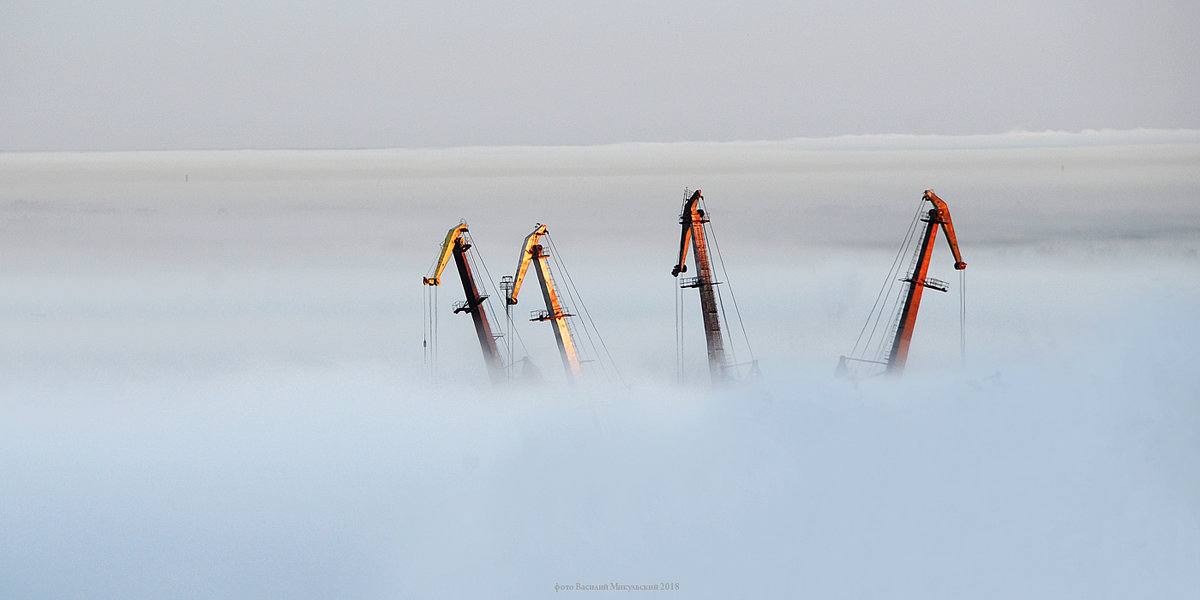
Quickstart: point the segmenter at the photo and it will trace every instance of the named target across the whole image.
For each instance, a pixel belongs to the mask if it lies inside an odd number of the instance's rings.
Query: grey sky
[[[512,144],[587,144],[632,141],[776,139],[858,133],[984,133],[1014,130],[1157,127],[1200,128],[1200,8],[1193,2],[1015,2],[983,7],[961,2],[763,2],[751,7],[708,2],[396,2],[349,0],[338,2],[151,2],[7,1],[0,5],[0,150],[405,147]]]

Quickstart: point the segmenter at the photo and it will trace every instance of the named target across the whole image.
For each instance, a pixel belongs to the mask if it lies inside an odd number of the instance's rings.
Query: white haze
[[[866,137],[767,143],[379,151],[0,155],[0,331],[0,407],[0,595],[7,598],[545,597],[556,585],[679,582],[678,597],[1186,598],[1200,586],[1200,417],[1197,337],[1200,333],[1200,136],[1194,131],[1126,131],[945,138]],[[521,335],[547,381],[541,388],[489,389],[469,319],[448,310],[462,292],[449,269],[440,292],[440,376],[432,382],[423,362],[419,282],[447,229],[464,217],[493,277],[512,272],[519,242],[538,222],[546,223],[627,384],[567,387],[547,328],[521,322]],[[949,202],[967,267],[967,363],[959,360],[958,279],[940,238],[930,273],[953,284],[950,294],[926,294],[905,379],[848,383],[831,377],[838,355],[848,352],[926,188]],[[763,380],[709,391],[695,294],[685,294],[685,385],[676,385],[672,266],[683,188],[703,188]],[[516,315],[539,304],[534,293]]]

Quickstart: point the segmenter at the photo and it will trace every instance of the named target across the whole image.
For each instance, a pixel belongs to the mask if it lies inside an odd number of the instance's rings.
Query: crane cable
[[[506,337],[505,341],[507,364],[506,371],[510,381],[514,381],[513,358],[513,347],[512,343],[513,329],[513,324],[511,311],[512,306],[508,304],[506,297],[505,306],[505,329]]]
[[[593,319],[577,288],[560,252],[548,231],[544,236],[547,240],[551,250],[552,259],[564,277],[567,293],[584,318],[581,322],[585,336],[592,347],[592,352],[598,360],[602,358],[599,351],[601,348],[608,363],[608,367],[619,384],[623,384],[623,378],[603,338],[596,327]],[[593,340],[593,336],[599,343],[599,349]]]
[[[432,367],[431,374],[432,378],[436,381],[437,376],[438,348],[438,304],[437,300],[438,294],[437,286],[432,286],[432,299],[431,304],[432,316],[431,320],[432,340],[432,346],[431,353],[432,359],[431,363]]]
[[[677,377],[678,383],[682,384],[684,380],[683,369],[683,342],[681,320],[682,293],[678,279],[672,279],[671,282],[674,292],[675,327],[676,363]]]
[[[430,306],[428,286],[423,285],[422,294],[422,334],[423,364],[428,366],[430,361],[430,352],[429,345],[430,341],[429,328],[429,304]]]
[[[966,363],[965,319],[966,311],[965,288],[965,269],[959,271],[960,275],[960,349],[962,365],[965,369]]]
[[[886,313],[890,314],[892,310],[884,310],[881,301],[886,305],[890,302],[893,306],[897,303],[891,299],[891,293],[896,281],[902,257],[906,255],[913,238],[924,200],[922,199],[895,256],[870,312],[849,355],[858,358],[859,343],[863,343],[862,353],[864,357],[870,348],[882,315]],[[868,325],[871,325],[871,330],[864,343],[863,337]],[[880,339],[879,347],[875,352],[879,353],[883,345],[882,339]],[[875,318],[872,326],[872,315]]]
[[[906,234],[878,292],[877,296],[851,351],[849,356],[858,357],[858,350],[868,326],[872,324],[872,317],[875,317],[877,327],[879,315],[875,311],[880,308],[880,303],[890,291],[889,284],[893,279],[893,273],[897,270],[897,265],[907,246],[909,236]],[[864,355],[870,346],[870,342],[874,337],[876,327],[872,327],[871,332],[867,337],[866,344],[863,349]],[[909,232],[913,229],[910,223]]]
[[[581,363],[586,363],[593,355],[597,361],[601,358],[586,319],[586,308],[570,284],[570,275],[548,233],[543,235],[546,239],[546,246],[542,249],[551,262],[545,264],[547,281],[554,281],[555,270],[563,276],[559,279],[556,288],[560,296],[560,308],[563,313],[563,318],[567,316],[572,308],[578,312],[574,316],[582,317],[580,321],[582,332],[581,336],[578,328],[574,327],[573,322],[564,318],[564,323],[571,338],[576,348],[577,356]],[[586,349],[591,355],[580,358],[579,352]],[[552,309],[551,305],[547,305],[548,314]]]
[[[732,285],[729,281],[728,273],[723,258],[712,222],[710,219],[706,225],[709,236],[712,240],[714,250],[720,264],[722,275],[729,290],[744,342],[752,363],[757,363],[756,358],[749,340]],[[719,289],[717,289],[718,300],[720,304],[722,315],[725,319],[727,329],[729,322],[725,314],[722,296]],[[730,344],[731,356],[736,363],[736,352],[733,344]],[[709,210],[701,197],[701,205],[707,215]]]
[[[578,333],[571,321],[564,321],[568,331],[576,345],[577,352],[581,347],[581,343],[586,343],[589,351],[598,361],[600,358],[598,348],[588,327],[586,306],[582,302],[572,284],[570,274],[561,258],[561,254],[554,245],[553,240],[548,233],[543,235],[546,239],[548,249],[547,253],[553,264],[546,264],[547,274],[548,279],[553,281],[553,273],[556,269],[563,277],[559,279],[559,284],[557,288],[568,302],[568,306],[563,306],[560,300],[560,308],[564,311],[574,307],[581,319],[582,337]],[[548,311],[552,308],[547,306]],[[600,337],[597,332],[596,337]]]
[[[423,285],[423,347],[425,364],[429,367],[429,372],[431,383],[436,382],[437,370],[437,298],[438,286]],[[427,272],[432,276],[438,260],[435,258]]]
[[[485,276],[484,291],[483,293],[488,296],[484,303],[492,314],[498,314],[491,300],[492,296],[502,296],[499,291],[494,282],[495,281],[482,258],[482,257],[475,240],[472,235],[468,240],[471,245],[477,249],[476,253],[468,255],[468,259],[477,267],[482,270]],[[523,340],[518,331],[514,327],[513,331],[526,356],[529,354],[528,350]],[[480,310],[484,310],[484,306],[479,306]],[[511,344],[511,340],[507,342]],[[514,366],[510,363],[510,367]],[[507,299],[505,302],[507,306]]]
[[[922,246],[916,234],[919,227],[919,217],[922,211],[918,209],[917,213],[918,221],[914,221],[909,233],[905,250],[912,257],[906,270],[902,271],[897,270],[891,277],[890,285],[895,286],[896,292],[895,296],[890,296],[892,287],[889,287],[890,306],[881,312],[880,316],[891,315],[889,326],[883,330],[879,339],[879,345],[876,351],[877,360],[884,361],[890,358],[893,345],[900,326],[907,295],[915,284],[912,280],[922,256]]]
[[[430,321],[429,317],[430,305],[429,297],[430,293],[426,286],[423,285],[422,294],[422,334],[423,364],[428,367],[430,360],[430,334],[429,336]]]

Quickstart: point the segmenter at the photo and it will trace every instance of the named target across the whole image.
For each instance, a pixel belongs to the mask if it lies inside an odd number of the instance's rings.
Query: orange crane
[[[966,263],[962,260],[949,210],[945,202],[931,191],[927,189],[924,193],[924,199],[934,204],[923,220],[926,224],[921,240],[921,244],[912,271],[904,281],[909,285],[904,305],[899,315],[896,329],[887,361],[886,373],[900,374],[904,369],[915,324],[923,289],[927,287],[944,292],[949,288],[944,282],[927,277],[930,260],[938,226],[943,230],[955,260],[954,269],[960,271],[966,269]]]
[[[724,341],[721,330],[720,317],[713,288],[718,282],[713,281],[703,225],[709,221],[699,203],[703,198],[700,190],[696,190],[684,203],[679,220],[682,230],[677,264],[672,268],[672,275],[677,278],[681,272],[687,272],[686,259],[690,240],[697,276],[680,280],[680,288],[698,288],[700,297],[711,377],[714,382],[719,382],[727,379]]]
[[[423,284],[427,286],[439,286],[441,282],[441,275],[452,254],[455,261],[467,300],[454,303],[454,314],[465,312],[472,316],[490,378],[495,385],[506,381],[505,370],[483,303],[489,296],[480,294],[474,280],[466,253],[472,246],[463,235],[469,233],[466,223],[462,222],[450,229],[446,236],[441,248],[441,253],[430,277],[423,277]]]
[[[562,308],[546,259],[550,256],[540,243],[541,237],[548,233],[546,226],[539,223],[533,232],[525,238],[514,277],[502,286],[508,289],[506,301],[509,306],[517,304],[519,292],[530,264],[534,264],[547,309],[533,311],[530,321],[550,321],[554,326],[554,334],[568,377],[576,381],[581,375],[580,361],[565,318],[575,316],[568,313]]]

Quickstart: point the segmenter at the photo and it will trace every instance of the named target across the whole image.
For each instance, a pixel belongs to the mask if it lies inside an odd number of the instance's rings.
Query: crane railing
[[[565,307],[562,307],[562,312],[558,314],[553,314],[552,311],[546,309],[532,310],[530,312],[530,321],[544,321],[561,318],[577,316],[575,314],[571,313],[569,308]]]
[[[685,277],[679,279],[679,288],[696,288],[700,287],[704,284],[699,276],[694,277]],[[724,282],[714,281],[707,284],[710,285],[719,285]]]

